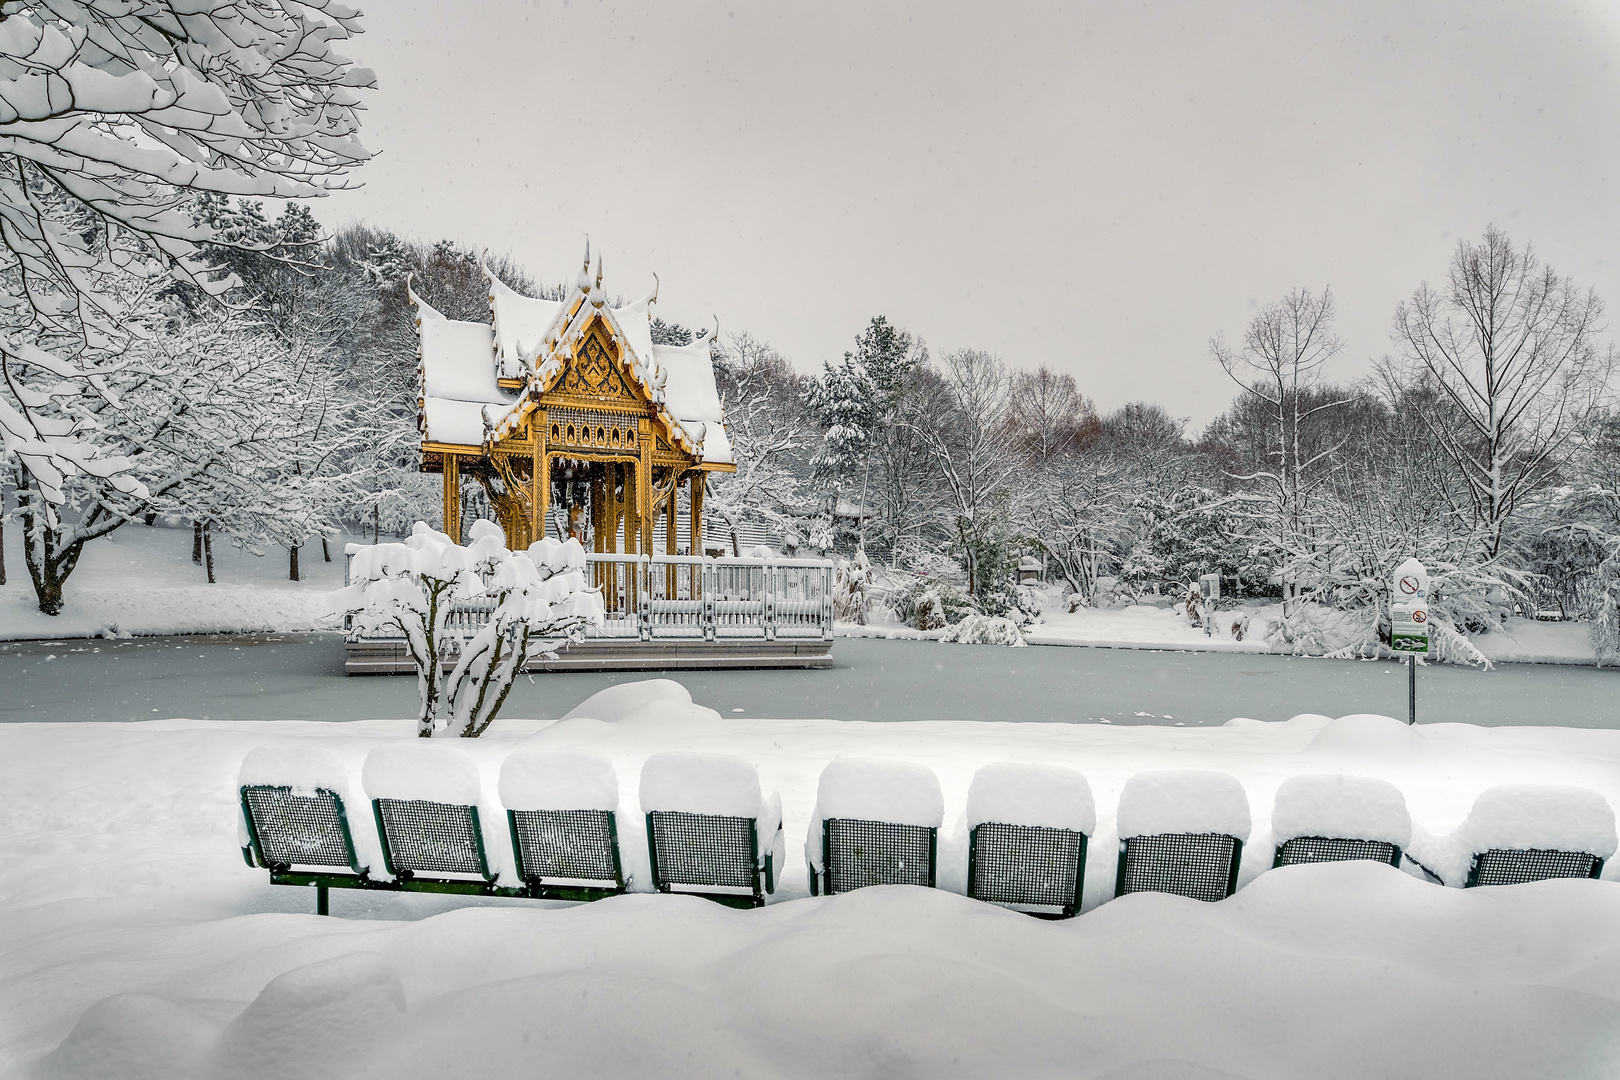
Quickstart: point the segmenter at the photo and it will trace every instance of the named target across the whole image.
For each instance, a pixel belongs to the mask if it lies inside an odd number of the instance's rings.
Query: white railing
[[[586,582],[601,590],[606,616],[603,626],[588,628],[586,638],[647,642],[659,640],[832,639],[833,626],[832,563],[826,560],[727,558],[601,554],[587,553]],[[469,636],[488,621],[494,601],[481,598],[456,603],[450,623],[459,636]]]

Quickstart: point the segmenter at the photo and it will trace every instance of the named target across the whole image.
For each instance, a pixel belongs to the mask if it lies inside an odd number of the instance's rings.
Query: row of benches
[[[421,891],[588,901],[624,892],[631,882],[621,857],[616,782],[605,796],[562,798],[505,799],[525,805],[504,808],[515,876],[506,878],[493,866],[476,795],[452,802],[384,796],[369,798],[384,869],[380,876],[358,854],[340,782],[313,783],[298,775],[277,783],[258,769],[239,786],[247,865],[268,870],[273,883],[317,888],[319,913],[328,913],[328,888]],[[650,757],[642,775],[642,804],[652,887],[660,892],[692,894],[736,907],[757,907],[775,890],[782,844],[779,799],[759,799],[757,773],[742,759],[670,753]],[[863,778],[851,759],[839,759],[825,772],[806,849],[811,894],[837,894],[876,884],[937,885],[940,812],[937,781],[922,767],[877,762]],[[988,775],[1016,788],[1023,768],[1027,785],[1073,776],[1079,816],[1051,818],[1051,807],[1012,800],[969,802],[968,896],[1046,917],[1068,917],[1080,910],[1088,842],[1094,829],[1089,790],[1079,773],[1042,767],[1001,765],[983,768],[973,790]],[[1142,832],[1120,838],[1114,895],[1154,890],[1211,902],[1233,894],[1247,834],[1244,829]],[[1466,885],[1504,884],[1556,877],[1598,877],[1605,860],[1594,853],[1527,847],[1478,850],[1470,858]],[[1380,839],[1364,835],[1292,835],[1276,837],[1271,865],[1364,859],[1400,866],[1403,850],[1386,832]],[[521,751],[509,756],[504,770],[525,766],[531,775],[561,776],[596,769],[611,778],[610,762],[577,752]],[[720,763],[722,779],[759,811],[714,813],[717,803],[686,781],[705,774],[693,764]],[[921,812],[902,797],[908,775],[882,771],[898,767],[921,777]],[[840,794],[829,782],[837,773],[845,782]]]

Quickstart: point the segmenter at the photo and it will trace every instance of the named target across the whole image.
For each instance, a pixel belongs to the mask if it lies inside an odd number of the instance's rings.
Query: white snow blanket
[[[1411,822],[1403,794],[1392,783],[1374,778],[1349,775],[1308,774],[1289,778],[1277,790],[1271,819],[1273,844],[1278,845],[1295,838],[1313,836],[1386,842],[1405,849],[1411,844]]]
[[[255,786],[290,787],[296,795],[313,795],[321,788],[344,796],[349,783],[348,769],[336,755],[320,747],[306,745],[284,744],[253,749],[244,758],[238,772],[238,787]]]
[[[553,811],[586,810],[617,811],[619,802],[618,779],[611,761],[603,755],[584,751],[530,749],[513,751],[501,765],[498,792],[502,805],[511,810],[540,810]]]
[[[643,767],[640,782],[640,803],[643,811],[680,811],[699,814],[752,818],[761,817],[762,800],[759,777],[755,767],[745,759],[737,756],[683,752],[667,752],[651,756]]]
[[[1610,1076],[1620,1069],[1620,864],[1610,861],[1603,878],[1461,891],[1370,862],[1271,869],[1270,820],[1257,817],[1233,898],[1211,905],[1150,893],[1112,899],[1113,859],[1088,859],[1083,916],[1047,923],[965,899],[967,795],[976,771],[995,762],[1032,761],[1084,771],[1097,807],[1094,851],[1112,850],[1122,789],[1140,773],[1193,766],[1234,776],[1258,813],[1269,813],[1281,784],[1299,774],[1347,773],[1387,780],[1403,792],[1417,834],[1452,835],[1482,792],[1502,784],[1568,785],[1620,802],[1620,730],[1406,725],[1362,716],[1194,728],[956,722],[872,723],[717,717],[678,710],[637,723],[507,720],[465,747],[491,797],[480,815],[500,822],[496,778],[515,751],[569,749],[610,760],[626,812],[634,815],[642,764],[670,751],[741,756],[781,798],[790,830],[809,829],[821,770],[839,755],[915,763],[937,776],[944,804],[937,890],[879,888],[810,900],[804,866],[794,859],[763,911],[734,911],[692,898],[648,894],[644,830],[620,830],[633,895],[589,905],[334,890],[332,919],[314,916],[311,890],[275,887],[243,863],[235,842],[236,782],[253,748],[316,748],[333,755],[356,781],[371,749],[412,742],[410,720],[345,723],[158,721],[141,724],[0,724],[0,1075],[72,1078],[335,1076],[408,1080],[476,1067],[493,1075],[523,1075],[541,1061],[558,1074],[692,1076],[868,1075],[878,1060],[894,1075],[1284,1078]],[[488,829],[491,868],[511,873],[505,829]],[[358,849],[375,845],[369,814],[350,814]]]
[[[1596,790],[1560,784],[1505,784],[1480,792],[1464,822],[1448,835],[1435,835],[1419,829],[1414,837],[1412,856],[1451,885],[1463,885],[1475,854],[1494,849],[1535,849],[1583,852],[1610,860],[1617,849],[1616,818],[1610,800]]]
[[[1089,835],[1096,829],[1096,810],[1090,786],[1082,773],[1066,767],[1002,762],[985,765],[975,773],[967,794],[966,819],[969,829],[986,822],[1065,829]]]
[[[1118,834],[1121,839],[1170,833],[1222,834],[1246,841],[1250,834],[1251,822],[1249,804],[1242,784],[1232,775],[1206,770],[1158,770],[1133,776],[1126,784],[1119,798],[1117,817]]]

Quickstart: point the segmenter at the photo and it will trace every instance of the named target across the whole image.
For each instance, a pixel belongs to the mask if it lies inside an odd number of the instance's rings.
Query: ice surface
[[[618,779],[611,762],[603,755],[577,750],[519,749],[509,754],[502,763],[498,788],[501,804],[510,810],[617,810],[619,799]]]
[[[238,773],[238,787],[263,785],[292,787],[296,794],[313,795],[320,787],[343,795],[347,786],[348,770],[336,755],[317,746],[283,744],[254,748],[244,757]]]
[[[1459,831],[1461,844],[1471,854],[1493,849],[1547,849],[1589,853],[1607,859],[1614,855],[1617,845],[1615,813],[1606,799],[1598,792],[1574,786],[1514,784],[1494,786],[1478,795],[1467,819]]]
[[[1090,785],[1082,774],[1075,770],[1059,766],[993,762],[978,769],[970,785],[967,798],[966,819],[970,828],[986,822],[1068,829],[1090,835],[1096,831],[1096,813]]]
[[[1236,778],[1226,773],[1200,770],[1158,770],[1140,773],[1128,779],[1120,795],[1117,814],[1118,834],[1121,839],[1169,833],[1218,833],[1247,841],[1251,827],[1250,809],[1244,788]]]
[[[477,805],[481,788],[478,767],[466,752],[444,740],[411,739],[395,743],[378,746],[367,755],[362,774],[362,783],[369,800],[381,798],[428,801],[460,806]]]
[[[758,772],[750,761],[736,755],[670,751],[652,755],[643,766],[640,778],[639,795],[642,811],[682,811],[692,813],[753,818],[764,816]]]
[[[610,722],[621,721],[652,702],[668,702],[690,704],[693,698],[681,683],[668,679],[650,679],[611,686],[589,697],[567,713],[562,719],[587,718]]]
[[[1411,841],[1411,821],[1402,792],[1385,780],[1350,775],[1310,774],[1289,777],[1277,790],[1271,820],[1273,843],[1279,845],[1295,837],[1316,836],[1389,842],[1406,850]]]
[[[853,757],[840,757],[833,760],[822,771],[816,787],[816,802],[807,832],[806,854],[815,868],[820,871],[823,823],[830,818],[848,818],[936,828],[942,824],[944,811],[942,794],[938,779],[932,769],[914,762]]]

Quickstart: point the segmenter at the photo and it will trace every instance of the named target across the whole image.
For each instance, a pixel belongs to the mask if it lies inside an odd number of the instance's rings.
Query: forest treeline
[[[1228,596],[1278,601],[1272,645],[1310,652],[1377,653],[1388,636],[1387,574],[1411,554],[1432,568],[1441,654],[1468,659],[1467,635],[1499,625],[1513,611],[1556,611],[1592,621],[1595,646],[1612,655],[1620,590],[1620,418],[1611,401],[1614,360],[1598,298],[1541,263],[1531,249],[1494,230],[1457,245],[1449,265],[1393,312],[1389,354],[1368,379],[1343,380],[1332,291],[1300,289],[1261,307],[1237,339],[1211,338],[1205,362],[1230,372],[1235,396],[1225,412],[1199,432],[1148,400],[1102,413],[1057,358],[1004,358],[974,348],[933,353],[919,334],[875,316],[840,357],[808,376],[768,343],[743,330],[714,343],[715,367],[740,468],[710,481],[711,528],[734,544],[763,527],[788,551],[864,557],[886,569],[894,607],[930,588],[954,611],[1016,612],[1016,561],[1034,554],[1077,605],[1115,606],[1149,594],[1180,594],[1203,573],[1219,572]],[[224,244],[211,249],[228,308],[191,285],[168,283],[152,293],[149,316],[168,362],[157,379],[138,375],[98,414],[104,437],[135,459],[147,493],[138,501],[89,475],[71,481],[50,546],[64,552],[135,519],[162,514],[195,522],[199,560],[218,541],[285,554],[295,577],[301,550],[340,530],[391,533],[440,514],[439,478],[418,471],[416,339],[405,280],[449,319],[489,319],[478,249],[448,240],[421,244],[369,224],[350,224],[326,238],[300,203],[269,219],[258,204],[207,194],[191,210]],[[518,292],[559,299],[563,293],[508,257],[487,256],[489,268]],[[686,328],[658,321],[654,336],[674,344],[693,339]]]

